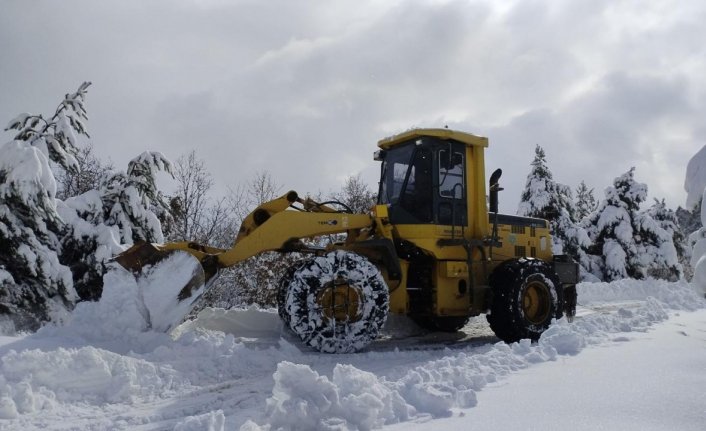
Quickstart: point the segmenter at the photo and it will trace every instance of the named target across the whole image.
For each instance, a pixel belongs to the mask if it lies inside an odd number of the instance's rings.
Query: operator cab
[[[382,161],[378,200],[378,204],[388,204],[390,221],[394,224],[426,224],[467,226],[467,197],[466,158],[465,145],[461,142],[434,136],[415,136],[410,139],[382,149],[376,153],[376,160]]]

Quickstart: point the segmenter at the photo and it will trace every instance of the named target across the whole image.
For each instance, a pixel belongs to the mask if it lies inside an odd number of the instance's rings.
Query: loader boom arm
[[[371,217],[366,215],[357,215],[342,213],[318,213],[291,211],[283,211],[272,216],[268,221],[246,236],[239,239],[230,250],[218,255],[219,264],[224,267],[231,266],[261,252],[275,250],[287,250],[292,243],[299,239],[339,233],[371,226],[372,222]]]
[[[301,200],[295,192],[291,191],[278,198],[260,205],[243,220],[238,236],[230,249],[222,249],[189,242],[174,242],[161,245],[151,243],[149,247],[155,254],[177,250],[188,252],[198,259],[204,267],[207,279],[214,275],[217,269],[232,266],[262,252],[277,250],[295,251],[300,239],[347,232],[351,234],[359,233],[362,229],[374,227],[374,218],[365,214],[342,213],[328,206],[317,203],[309,199]],[[130,249],[116,259],[124,267],[135,270],[142,264],[124,264],[135,252]]]

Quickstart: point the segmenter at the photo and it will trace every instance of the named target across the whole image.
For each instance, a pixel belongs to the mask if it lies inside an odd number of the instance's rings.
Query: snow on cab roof
[[[442,128],[414,128],[390,137],[383,138],[378,143],[378,147],[384,149],[388,149],[393,147],[400,143],[407,141],[412,138],[425,136],[436,137],[443,139],[452,139],[466,144],[470,146],[488,147],[488,138],[476,136],[468,133]]]

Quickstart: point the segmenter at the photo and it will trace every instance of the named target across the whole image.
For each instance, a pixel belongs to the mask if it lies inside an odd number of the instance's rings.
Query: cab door
[[[463,144],[452,142],[446,142],[441,144],[438,150],[435,164],[436,192],[433,197],[435,210],[435,223],[442,225],[467,226],[467,191],[465,174],[466,170],[465,151]]]

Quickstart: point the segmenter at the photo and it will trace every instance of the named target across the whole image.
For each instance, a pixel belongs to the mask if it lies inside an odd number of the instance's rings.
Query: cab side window
[[[439,150],[438,156],[438,220],[439,224],[458,225],[466,225],[465,178],[465,165],[464,154],[451,148]]]
[[[449,152],[449,150],[439,150],[439,195],[446,198],[463,199],[464,195],[464,165],[463,154],[459,152]]]

